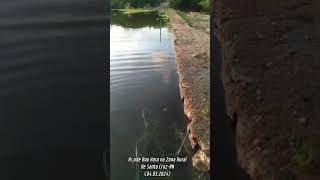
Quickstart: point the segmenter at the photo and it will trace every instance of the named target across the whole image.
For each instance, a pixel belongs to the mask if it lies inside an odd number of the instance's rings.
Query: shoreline
[[[173,39],[174,47],[175,45],[177,69],[179,77],[179,86],[181,98],[183,100],[184,112],[190,121],[188,125],[189,139],[193,149],[198,149],[196,153],[192,158],[193,167],[201,171],[206,172],[210,170],[210,114],[209,116],[210,103],[210,35],[199,30],[188,26],[188,24],[178,15],[176,11],[172,9],[168,9],[168,13],[170,17],[170,21],[172,29]]]
[[[124,14],[130,14],[141,13],[152,12],[157,11],[156,9],[146,8],[129,8],[125,9],[111,9],[111,11],[119,11],[123,13]]]

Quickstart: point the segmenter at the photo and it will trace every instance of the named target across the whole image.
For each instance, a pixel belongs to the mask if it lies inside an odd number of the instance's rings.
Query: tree
[[[206,12],[210,12],[210,0],[201,0],[199,3],[199,4],[202,8],[202,10]]]
[[[169,4],[170,6],[171,7],[177,9],[186,10],[190,10],[197,11],[201,10],[200,0],[170,0]]]
[[[125,5],[129,3],[130,5],[130,7],[138,8],[147,7],[154,7],[160,4],[163,0],[111,0],[111,8],[115,9],[124,8],[125,8]]]

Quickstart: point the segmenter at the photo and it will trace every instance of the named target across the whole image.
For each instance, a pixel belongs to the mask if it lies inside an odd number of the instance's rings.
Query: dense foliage
[[[208,12],[210,11],[210,0],[169,0],[169,3],[170,7],[177,9],[184,10],[201,11]],[[165,1],[166,0],[111,0],[111,8],[114,9],[133,8],[146,8],[158,6],[161,2]]]
[[[209,13],[210,11],[210,0],[201,0],[199,3],[202,8],[202,10]]]
[[[132,7],[134,8],[149,7],[153,7],[158,5],[163,1],[161,0],[111,0],[111,8],[114,9],[128,8]]]
[[[202,11],[209,12],[210,10],[210,0],[170,0],[170,7],[177,9],[185,10]]]

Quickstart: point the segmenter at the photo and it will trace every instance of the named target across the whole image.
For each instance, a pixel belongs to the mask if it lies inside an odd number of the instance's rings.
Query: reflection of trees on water
[[[121,26],[125,28],[136,28],[149,27],[153,27],[158,28],[166,26],[165,20],[164,19],[160,21],[161,16],[155,11],[139,13],[125,14],[120,11],[116,10],[112,10],[111,12],[111,16],[110,21],[111,25],[117,25]]]

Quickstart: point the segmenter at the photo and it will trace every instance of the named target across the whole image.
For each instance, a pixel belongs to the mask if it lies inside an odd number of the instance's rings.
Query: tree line
[[[169,3],[170,7],[177,9],[183,10],[202,11],[209,12],[210,10],[210,0],[169,0]],[[133,8],[146,8],[158,6],[161,2],[166,1],[164,0],[111,0],[111,7],[112,9]]]
[[[131,8],[145,8],[154,7],[160,5],[160,3],[164,0],[111,0],[111,8],[114,9]]]
[[[170,7],[177,9],[184,10],[201,11],[209,12],[210,10],[210,0],[170,0],[169,3]]]

